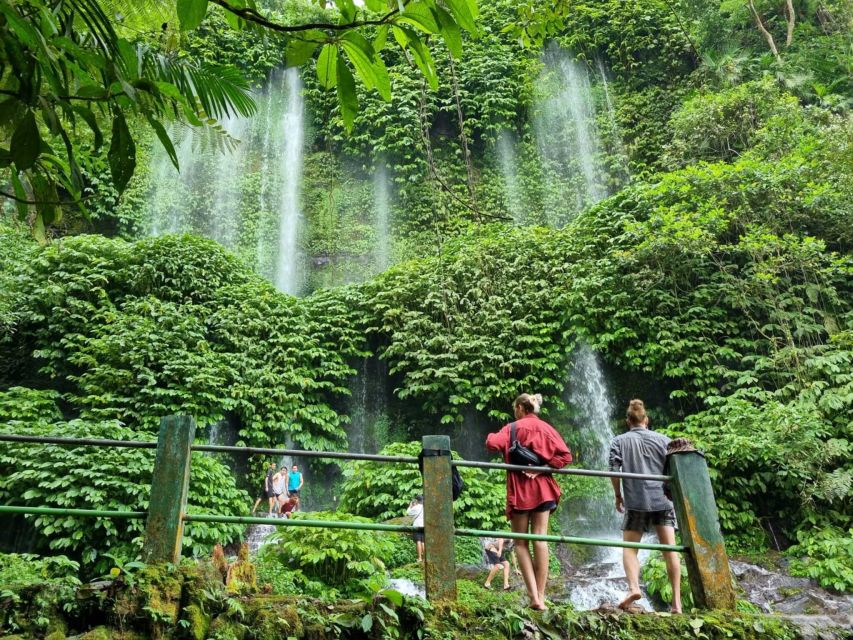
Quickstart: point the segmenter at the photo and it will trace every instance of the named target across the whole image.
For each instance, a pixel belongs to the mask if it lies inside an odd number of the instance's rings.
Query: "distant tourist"
[[[287,466],[282,466],[279,471],[273,477],[273,491],[275,495],[276,504],[275,502],[276,511],[280,511],[281,505],[287,497],[286,487],[288,482],[288,470]]]
[[[304,481],[302,473],[298,471],[298,466],[294,464],[288,477],[288,483],[287,487],[289,495],[294,496],[298,496],[303,486]]]
[[[484,584],[485,588],[490,589],[492,580],[499,570],[503,569],[503,589],[508,591],[511,587],[509,580],[510,562],[506,555],[511,555],[515,564],[516,575],[520,575],[516,558],[513,552],[514,543],[511,539],[497,538],[486,538],[484,541],[484,546],[490,571]]]
[[[291,517],[291,513],[297,510],[299,505],[299,500],[298,496],[294,495],[290,495],[287,499],[282,502],[280,509],[280,515],[287,518]]]
[[[486,445],[489,450],[503,453],[506,463],[512,463],[510,450],[513,445],[513,430],[516,442],[537,456],[542,465],[560,468],[572,462],[572,455],[559,433],[550,425],[537,417],[542,401],[541,395],[522,394],[512,403],[516,421],[505,426],[499,432],[488,435]],[[507,493],[506,514],[511,523],[512,532],[520,533],[547,534],[550,514],[555,510],[560,500],[561,490],[550,473],[508,471],[507,476]],[[548,544],[543,541],[534,541],[532,558],[529,542],[525,540],[516,544],[515,549],[519,566],[527,589],[531,608],[545,611],[545,592],[548,574]]]
[[[672,503],[665,495],[663,481],[611,478],[617,511],[625,514],[622,525],[623,539],[630,542],[640,542],[644,532],[654,529],[661,544],[675,544],[675,516]],[[656,475],[663,475],[669,438],[647,429],[648,420],[643,401],[635,399],[630,401],[626,414],[627,432],[612,439],[609,455],[609,471]],[[623,548],[623,560],[628,586],[628,593],[618,606],[625,610],[641,597],[639,582],[640,567],[636,549]],[[680,560],[676,552],[663,552],[669,579],[672,586],[672,612],[681,613],[680,582]]]
[[[252,509],[252,514],[254,514],[262,499],[266,498],[268,500],[269,508],[269,513],[272,514],[274,505],[276,499],[273,490],[273,484],[272,480],[275,473],[275,463],[271,462],[268,466],[262,486],[260,495],[257,499]]]
[[[412,526],[418,528],[424,527],[423,496],[418,494],[410,503],[407,510],[407,515],[413,518]],[[412,537],[416,545],[417,555],[417,562],[423,562],[424,558],[424,532],[422,530],[413,532]]]

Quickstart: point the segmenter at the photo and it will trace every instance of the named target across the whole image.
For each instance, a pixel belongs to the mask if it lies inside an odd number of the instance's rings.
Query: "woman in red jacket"
[[[519,533],[547,534],[550,514],[556,509],[562,492],[551,474],[508,471],[506,515],[511,522],[512,531]],[[514,401],[514,410],[517,441],[535,452],[549,467],[560,468],[572,462],[572,455],[565,442],[556,430],[537,416],[542,400],[541,395],[522,394]],[[548,574],[548,544],[543,541],[534,541],[532,558],[528,541],[518,540],[516,547],[517,558],[533,609],[546,610],[544,597]],[[510,463],[509,450],[511,443],[511,423],[487,437],[486,445],[489,450],[503,453],[505,462]]]

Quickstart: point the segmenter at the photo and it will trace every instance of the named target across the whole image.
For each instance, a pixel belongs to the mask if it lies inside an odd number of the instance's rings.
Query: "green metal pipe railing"
[[[229,516],[205,514],[184,514],[183,520],[187,522],[201,522],[243,524],[252,524],[271,525],[279,527],[297,527],[347,529],[369,531],[382,531],[398,533],[412,533],[424,529],[405,525],[393,525],[389,524],[318,520],[297,518],[278,518],[243,516]]]
[[[197,452],[232,453],[354,460],[361,460],[400,464],[418,464],[418,458],[410,456],[387,456],[375,454],[364,454],[344,452],[330,452],[287,449],[216,445],[193,445],[190,450]],[[574,468],[557,469],[547,466],[537,467],[465,460],[452,460],[451,466],[498,470],[532,472],[597,477],[609,477],[663,481],[672,480],[670,475],[641,474]],[[157,442],[116,440],[83,438],[79,439],[47,436],[32,436],[12,434],[0,434],[0,441],[42,444],[52,444],[64,446],[89,446],[122,447],[156,449]]]
[[[36,515],[71,516],[90,517],[103,517],[121,519],[144,519],[149,515],[145,512],[106,510],[70,509],[62,508],[40,507],[28,507],[4,505],[0,505],[0,513],[6,513]]]
[[[672,545],[652,543],[631,542],[613,539],[597,539],[577,537],[509,532],[500,532],[472,529],[458,528],[453,530],[455,535],[474,537],[485,537],[537,541],[596,546],[620,547],[651,550],[683,552],[687,551],[687,547],[680,545]]]

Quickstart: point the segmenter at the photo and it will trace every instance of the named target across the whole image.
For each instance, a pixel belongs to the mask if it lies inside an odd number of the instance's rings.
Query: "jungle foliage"
[[[691,437],[707,453],[724,530],[731,550],[789,548],[793,569],[836,589],[853,589],[850,560],[853,386],[853,72],[850,7],[842,2],[776,2],[659,2],[624,0],[484,3],[474,34],[459,3],[408,3],[396,49],[383,25],[364,25],[358,37],[285,39],[284,51],[300,59],[312,123],[305,184],[308,256],[342,256],[338,268],[364,282],[335,288],[346,277],[317,270],[306,298],[284,296],[216,243],[189,236],[138,239],[140,207],[152,177],[142,167],[119,198],[109,156],[92,152],[95,130],[70,135],[72,146],[87,153],[94,222],[90,228],[126,239],[72,234],[83,226],[54,226],[52,233],[70,235],[38,247],[18,222],[4,222],[0,251],[0,408],[13,428],[151,438],[161,414],[192,413],[205,428],[226,417],[246,444],[265,446],[292,441],[310,450],[345,447],[347,382],[360,358],[375,358],[387,365],[396,414],[460,429],[471,413],[497,423],[507,418],[507,401],[523,390],[549,395],[545,417],[562,415],[571,353],[582,343],[593,348],[614,373],[645,381],[665,398],[655,413],[669,434]],[[536,130],[546,41],[554,41],[587,67],[601,145],[596,157],[608,198],[578,207],[572,185],[543,164]],[[234,28],[218,1],[198,28],[172,44],[193,63],[237,65],[245,82],[260,83],[282,60],[281,40]],[[370,519],[399,517],[418,486],[417,474],[357,462],[345,470],[343,509]],[[370,180],[384,166],[393,184],[393,267],[369,279]],[[17,470],[18,447],[2,447],[0,492],[34,501],[53,501],[50,452]],[[34,519],[39,542],[92,562],[91,549],[129,545],[136,531],[77,530]],[[464,511],[473,526],[492,524],[502,511],[500,493],[472,470]],[[81,489],[69,504],[144,504],[144,494],[107,482],[108,473],[93,456],[77,463],[102,475],[108,489],[93,497]],[[503,139],[514,151],[521,211],[513,211],[496,150]],[[212,459],[199,468],[227,486],[222,504],[196,504],[237,513],[239,493]],[[315,5],[265,14],[283,22],[321,15]],[[141,453],[117,459],[144,485]],[[190,536],[200,547],[234,531],[212,529]],[[36,106],[27,102],[21,113],[30,136]],[[415,452],[414,444],[393,443],[386,453]],[[6,164],[20,170],[22,142]],[[246,225],[257,212],[247,208],[238,215]],[[347,19],[349,4],[338,2],[338,16]]]

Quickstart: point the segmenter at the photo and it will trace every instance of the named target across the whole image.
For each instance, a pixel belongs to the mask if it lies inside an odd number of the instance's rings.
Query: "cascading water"
[[[304,104],[301,81],[297,68],[289,68],[284,72],[282,80],[285,85],[286,105],[283,121],[284,143],[279,169],[281,180],[281,193],[279,201],[278,253],[276,262],[275,283],[280,290],[294,295],[298,293],[300,288],[298,269],[299,259],[297,241],[301,216],[300,211],[300,186],[302,174],[302,162],[304,139]]]
[[[578,62],[556,46],[548,47],[543,58],[544,66],[537,88],[540,94],[534,124],[543,170],[545,208],[552,224],[563,225],[585,207],[606,197],[605,179],[599,160],[599,144],[595,124],[595,110],[586,66]]]
[[[169,132],[175,143],[180,169],[178,174],[162,147],[155,146],[151,162],[147,191],[142,209],[145,231],[150,235],[187,232],[208,237],[241,254],[262,274],[287,293],[296,294],[300,291],[301,258],[298,246],[301,219],[300,200],[305,109],[300,78],[296,69],[273,71],[264,89],[254,92],[258,110],[253,118],[224,118],[219,125],[234,140],[221,151],[207,138],[215,132],[173,127]]]
[[[610,440],[614,436],[611,424],[614,410],[606,380],[597,355],[587,344],[581,344],[574,354],[569,374],[568,402],[576,411],[576,422],[584,438],[576,453],[579,466],[592,469],[607,469]],[[621,559],[621,549],[612,547],[597,547],[597,552],[574,567],[574,573],[569,584],[569,599],[578,609],[593,609],[605,604],[617,604],[624,596],[626,586]],[[609,481],[602,491],[588,497],[570,500],[559,512],[563,531],[571,535],[604,539],[621,539],[621,516],[616,512]],[[651,610],[650,603],[644,598],[638,603]],[[641,562],[646,553],[640,552]]]
[[[373,179],[373,190],[375,213],[375,226],[376,240],[374,261],[376,266],[376,270],[380,272],[386,270],[390,264],[391,259],[390,240],[390,185],[388,173],[384,164],[380,164],[375,171]]]
[[[518,182],[514,134],[507,130],[502,130],[496,143],[498,158],[503,179],[507,208],[515,223],[521,223],[523,215],[522,200]]]
[[[620,129],[616,119],[615,112],[610,93],[609,84],[604,64],[601,59],[597,57],[596,62],[605,99],[609,128],[610,128],[609,137],[618,154],[625,176],[626,181],[630,183],[630,170],[628,166],[628,157],[624,145]]]

